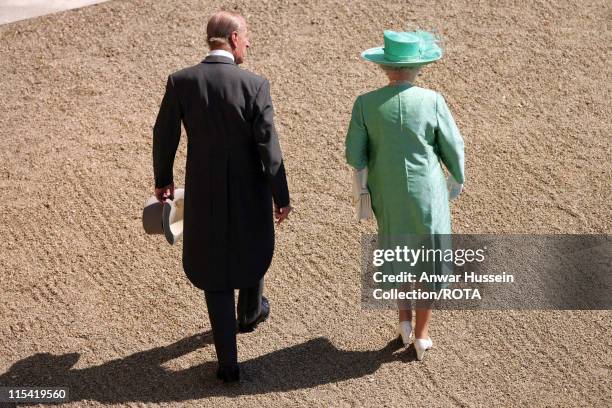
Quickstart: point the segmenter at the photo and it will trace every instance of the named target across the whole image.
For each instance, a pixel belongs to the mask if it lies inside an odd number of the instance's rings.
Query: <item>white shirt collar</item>
[[[211,50],[208,54],[208,56],[220,56],[230,58],[233,62],[234,60],[234,55],[229,52],[225,50],[218,49],[216,50]]]

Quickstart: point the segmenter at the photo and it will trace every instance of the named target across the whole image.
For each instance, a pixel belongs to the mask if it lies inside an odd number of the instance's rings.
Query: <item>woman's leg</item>
[[[399,320],[400,322],[405,321],[411,321],[412,319],[412,310],[410,309],[403,309],[400,307],[398,311],[399,311]]]
[[[398,300],[398,310],[399,316],[398,333],[401,337],[403,343],[406,347],[411,342],[412,326],[411,319],[412,321],[412,311],[411,306],[409,301],[404,301]]]
[[[429,338],[428,330],[431,317],[432,313],[432,309],[416,309],[415,335],[415,339],[425,339]],[[401,314],[400,319],[401,321]]]
[[[411,342],[412,326],[412,306],[410,300],[402,299],[397,300],[399,318],[398,331],[405,346],[407,346]]]
[[[408,321],[412,321],[412,308],[411,301],[406,299],[397,299],[397,303],[399,315],[399,322]],[[409,284],[404,283],[400,285],[398,289],[401,291],[407,292],[411,289]]]

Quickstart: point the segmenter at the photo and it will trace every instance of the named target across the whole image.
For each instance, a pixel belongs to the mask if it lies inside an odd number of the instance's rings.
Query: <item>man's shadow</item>
[[[258,357],[241,363],[241,384],[229,386],[224,385],[215,378],[216,361],[210,361],[182,370],[174,371],[163,368],[162,364],[212,343],[212,336],[209,332],[188,337],[170,345],[140,352],[96,366],[80,369],[71,368],[81,356],[77,353],[58,355],[39,353],[18,361],[5,373],[0,376],[0,386],[22,386],[69,387],[69,401],[93,400],[105,403],[182,401],[217,396],[236,396],[302,389],[364,376],[373,373],[384,363],[396,360],[410,361],[415,359],[412,352],[393,353],[403,347],[399,339],[392,340],[383,349],[370,351],[346,351],[337,349],[328,339],[321,337]]]

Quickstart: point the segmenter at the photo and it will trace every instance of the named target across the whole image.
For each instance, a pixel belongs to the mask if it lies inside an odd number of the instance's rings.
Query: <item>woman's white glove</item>
[[[371,199],[369,191],[367,187],[367,179],[368,171],[366,166],[364,169],[358,170],[353,168],[353,202],[355,206],[356,220],[368,219],[372,217]]]
[[[447,182],[447,187],[449,194],[449,199],[452,200],[456,199],[460,194],[461,193],[463,188],[463,184],[458,183],[454,178],[452,175],[448,175],[446,182]]]

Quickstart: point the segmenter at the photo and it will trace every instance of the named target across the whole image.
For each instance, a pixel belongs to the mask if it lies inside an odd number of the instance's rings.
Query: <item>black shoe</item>
[[[247,324],[241,323],[238,324],[238,333],[246,333],[254,331],[258,324],[265,321],[268,317],[270,312],[270,307],[268,301],[266,297],[262,296],[261,308],[261,312],[259,316],[252,322]]]
[[[239,382],[240,377],[240,373],[239,366],[237,365],[233,367],[225,367],[219,366],[216,376],[225,383]]]

